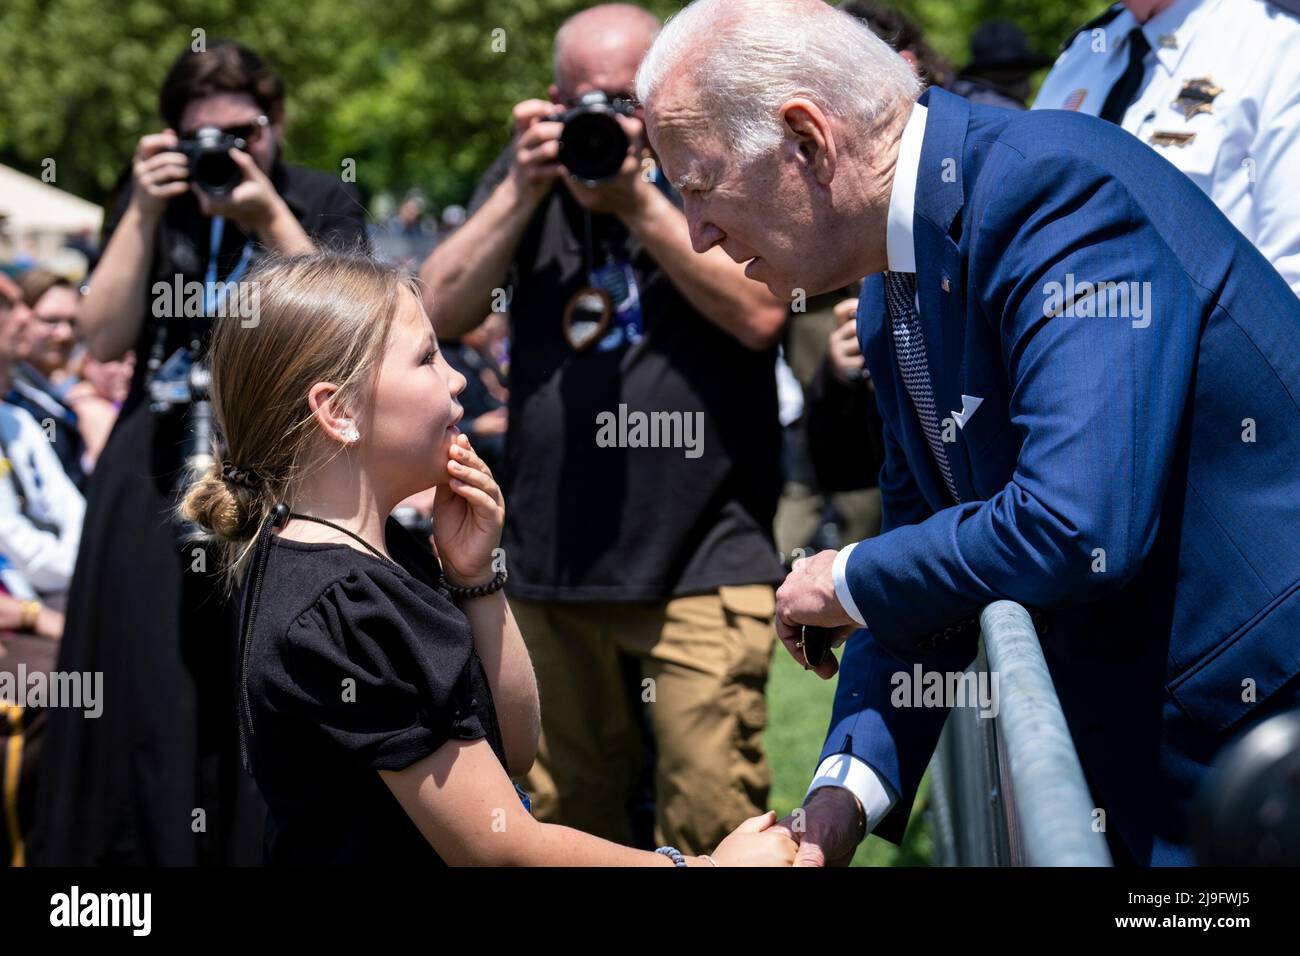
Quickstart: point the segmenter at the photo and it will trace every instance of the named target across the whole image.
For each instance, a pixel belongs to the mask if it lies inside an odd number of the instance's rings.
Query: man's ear
[[[357,427],[355,419],[340,402],[337,386],[333,383],[317,382],[310,389],[308,395],[308,404],[315,419],[324,434],[332,440],[344,445],[349,444],[356,439],[350,436],[354,434]]]
[[[786,134],[793,140],[804,160],[821,185],[829,185],[834,176],[837,162],[837,151],[828,117],[817,104],[803,97],[794,97],[781,106],[779,116]]]
[[[548,86],[548,95],[552,103],[559,105],[563,105],[558,86],[553,83]]]

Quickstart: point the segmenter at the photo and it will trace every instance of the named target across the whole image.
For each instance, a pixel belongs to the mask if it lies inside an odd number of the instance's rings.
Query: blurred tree
[[[288,92],[287,155],[297,162],[338,171],[345,160],[355,160],[358,185],[366,192],[420,186],[439,204],[464,200],[480,172],[506,141],[510,106],[522,98],[544,95],[550,75],[551,37],[565,17],[588,5],[580,0],[388,0],[382,3],[318,0],[307,6],[293,0],[124,0],[107,8],[97,0],[6,0],[0,15],[0,160],[38,176],[44,159],[54,159],[57,186],[98,201],[104,199],[142,134],[160,129],[156,92],[171,61],[194,42],[196,29],[209,41],[230,36],[254,48],[284,76]],[[647,5],[666,15],[678,4],[658,1]]]
[[[1010,20],[1026,33],[1033,50],[1054,57],[1061,44],[1075,29],[1108,7],[1108,0],[960,0],[959,4],[948,0],[896,0],[896,6],[923,27],[932,46],[960,69],[969,61],[969,37],[980,24],[993,19]]]
[[[355,160],[357,183],[365,193],[421,187],[437,205],[465,200],[478,175],[506,141],[510,106],[528,96],[544,96],[551,72],[551,40],[565,17],[590,4],[582,0],[312,0],[123,0],[107,6],[99,0],[4,0],[0,17],[0,160],[35,176],[53,158],[58,187],[101,202],[128,161],[139,135],[160,129],[156,92],[170,62],[197,39],[235,38],[256,49],[284,75],[288,92],[287,154],[293,161],[338,172],[346,160]],[[1018,22],[1038,49],[1053,53],[1063,36],[1105,4],[1043,0],[900,0],[900,6],[926,27],[934,45],[960,66],[967,58],[967,38],[976,25],[995,15]],[[651,0],[643,4],[663,16],[682,6],[674,0]]]

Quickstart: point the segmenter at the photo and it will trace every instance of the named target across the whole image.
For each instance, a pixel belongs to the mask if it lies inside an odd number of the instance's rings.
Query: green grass
[[[824,681],[797,665],[781,644],[777,641],[768,686],[769,723],[764,735],[765,749],[772,769],[773,783],[769,804],[782,817],[800,804],[817,763],[827,730],[836,681]],[[931,857],[931,839],[927,820],[922,814],[928,796],[928,775],[921,785],[902,847],[870,835],[860,846],[853,860],[853,866],[887,866],[928,865]]]

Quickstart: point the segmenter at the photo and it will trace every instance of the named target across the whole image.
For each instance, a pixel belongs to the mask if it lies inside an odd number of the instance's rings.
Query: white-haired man
[[[830,731],[806,806],[803,861],[845,861],[868,829],[897,842],[947,712],[946,706],[896,706],[896,674],[963,671],[975,654],[980,608],[1003,597],[1029,607],[1114,855],[1146,864],[1191,862],[1188,805],[1218,747],[1246,724],[1300,699],[1300,660],[1293,636],[1300,623],[1300,544],[1291,532],[1299,475],[1300,305],[1280,275],[1187,178],[1111,123],[1063,112],[1020,113],[973,105],[937,89],[920,98],[908,65],[857,21],[816,0],[697,0],[668,22],[641,66],[637,85],[651,143],[680,192],[696,250],[718,246],[781,297],[798,286],[812,295],[866,276],[857,327],[884,422],[886,457],[880,478],[884,530],[879,537],[799,562],[777,594],[777,630],[793,655],[802,626],[864,626],[846,644]],[[1060,823],[1088,830],[1097,815]],[[837,667],[829,658],[816,671],[829,678]]]

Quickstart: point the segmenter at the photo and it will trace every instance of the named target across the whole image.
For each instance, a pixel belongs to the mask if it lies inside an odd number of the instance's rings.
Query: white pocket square
[[[958,427],[963,428],[970,418],[982,403],[982,398],[963,394],[962,397],[963,406],[960,412],[953,411],[951,414]]]

